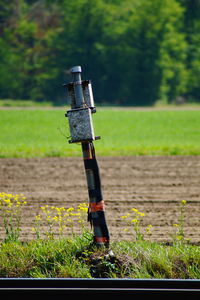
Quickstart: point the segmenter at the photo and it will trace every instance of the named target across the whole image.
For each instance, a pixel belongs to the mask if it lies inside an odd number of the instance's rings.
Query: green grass
[[[182,110],[178,111],[174,110],[158,111],[159,110],[146,111],[99,109],[97,114],[93,115],[95,134],[101,136],[101,140],[95,142],[96,151],[98,155],[195,155],[200,155],[200,110]],[[81,156],[80,144],[69,144],[67,138],[69,135],[68,122],[64,115],[65,109],[61,110],[0,110],[0,157],[34,157],[57,156]]]
[[[198,246],[186,244],[176,244],[169,246],[149,241],[127,242],[115,242],[111,244],[111,248],[114,254],[113,256],[107,257],[108,250],[104,249],[98,249],[90,246],[91,241],[81,235],[73,239],[41,240],[35,240],[25,243],[16,242],[2,243],[0,246],[0,277],[25,277],[42,278],[46,277],[91,278],[96,277],[121,278],[187,278],[200,279],[200,249]]]
[[[22,100],[4,99],[0,99],[0,107],[8,107],[13,108],[17,107],[21,108],[26,107],[43,107],[52,106],[52,103],[47,101],[37,102],[38,101],[28,100]]]

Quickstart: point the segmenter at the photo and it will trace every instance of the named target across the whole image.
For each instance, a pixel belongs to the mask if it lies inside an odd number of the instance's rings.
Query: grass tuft
[[[57,277],[80,278],[139,278],[183,278],[200,279],[200,250],[198,246],[186,244],[169,246],[153,242],[146,241],[134,242],[127,241],[115,242],[111,243],[111,248],[114,254],[110,255],[107,249],[98,249],[91,246],[91,242],[86,239],[82,236],[71,239],[45,240],[36,240],[26,243],[12,242],[0,244],[0,277],[25,277],[42,278]]]

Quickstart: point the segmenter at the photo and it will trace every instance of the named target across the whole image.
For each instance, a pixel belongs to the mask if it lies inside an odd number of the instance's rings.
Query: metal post
[[[91,81],[81,81],[81,66],[76,66],[71,69],[71,71],[73,82],[66,84],[68,91],[68,96],[71,103],[71,110],[69,110],[65,116],[67,116],[69,121],[71,137],[71,143],[81,142],[86,176],[88,189],[89,199],[88,219],[93,227],[94,231],[94,242],[96,246],[109,246],[109,233],[106,222],[105,215],[105,207],[102,194],[100,177],[98,164],[97,163],[93,141],[99,138],[94,136],[94,133],[91,114],[96,112],[94,104],[91,85]]]
[[[107,246],[109,245],[109,234],[106,222],[105,215],[105,205],[103,200],[99,170],[96,158],[95,153],[93,142],[82,142],[82,149],[85,169],[87,181],[89,197],[90,203],[89,204],[88,219],[91,223],[94,229],[94,243],[98,246],[104,245]]]
[[[82,88],[81,73],[82,71],[80,66],[76,66],[71,69],[71,73],[73,78],[74,89],[75,93],[76,107],[79,108],[83,107],[83,102],[84,100]]]

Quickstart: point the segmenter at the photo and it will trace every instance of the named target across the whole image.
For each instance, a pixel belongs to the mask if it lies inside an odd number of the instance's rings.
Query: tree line
[[[60,104],[66,102],[63,83],[70,80],[69,69],[75,65],[82,65],[83,79],[92,79],[95,98],[95,102],[122,105],[152,105],[158,100],[162,100],[168,103],[182,99],[186,101],[200,101],[200,0],[67,0],[0,0],[0,98],[23,99],[32,99],[38,101],[50,100],[55,104]]]

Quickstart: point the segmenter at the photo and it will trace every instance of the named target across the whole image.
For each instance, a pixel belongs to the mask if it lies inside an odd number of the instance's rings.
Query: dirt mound
[[[199,183],[200,173],[200,156],[139,157],[99,157],[98,161],[100,169],[104,199],[106,202],[106,213],[111,239],[131,239],[131,231],[123,230],[128,227],[119,217],[129,212],[134,207],[145,214],[142,224],[144,232],[147,225],[152,224],[152,240],[165,241],[170,240],[170,236],[175,230],[172,225],[178,222],[178,217],[180,212],[179,203],[182,200],[187,200],[185,230],[186,238],[190,238],[192,242],[200,242],[199,230],[200,224],[199,218],[200,212],[200,187]],[[23,218],[23,226],[22,235],[24,239],[29,239],[33,237],[32,228],[32,221],[40,206],[47,204],[58,206],[66,206],[75,205],[81,202],[87,202],[88,198],[85,175],[82,158],[67,157],[65,158],[40,158],[18,159],[0,159],[0,191],[10,193],[24,193],[27,198],[29,205]]]

